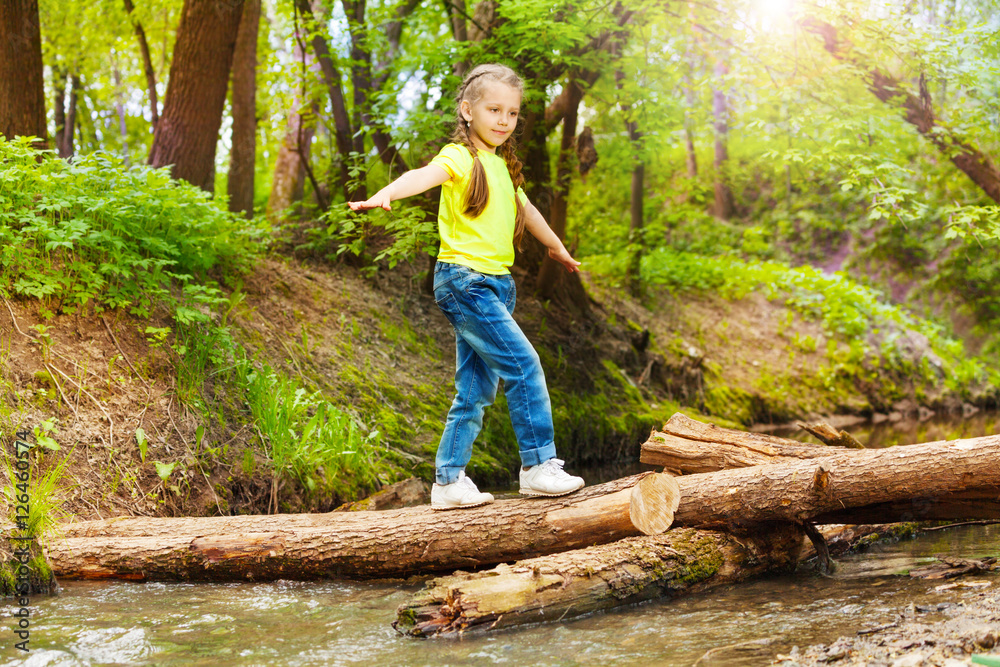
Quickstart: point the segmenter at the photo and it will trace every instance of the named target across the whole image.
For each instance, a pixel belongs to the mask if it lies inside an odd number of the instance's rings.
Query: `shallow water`
[[[940,581],[912,580],[897,573],[930,561],[935,553],[972,557],[1000,554],[1000,526],[969,526],[924,534],[915,540],[879,546],[867,553],[840,558],[836,575],[828,578],[805,572],[716,589],[699,596],[650,603],[574,620],[446,640],[417,640],[398,635],[390,626],[396,607],[421,587],[417,584],[324,582],[320,583],[280,582],[262,584],[66,583],[60,597],[34,599],[29,660],[13,648],[9,607],[5,607],[0,636],[0,665],[387,665],[690,665],[709,649],[752,639],[778,637],[772,652],[832,640],[837,636],[891,621],[899,607],[954,601],[955,591],[934,592]],[[999,585],[1000,577],[977,577]],[[759,658],[740,664],[767,664]]]

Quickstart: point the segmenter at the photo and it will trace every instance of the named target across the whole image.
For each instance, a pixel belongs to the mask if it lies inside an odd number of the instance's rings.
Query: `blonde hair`
[[[478,151],[472,141],[470,124],[462,117],[461,106],[464,99],[473,104],[483,96],[486,86],[491,83],[503,83],[523,94],[523,81],[512,68],[499,64],[483,64],[472,69],[465,77],[457,95],[457,120],[456,127],[451,137],[451,141],[466,146],[472,155],[474,162],[465,201],[465,214],[472,218],[478,217],[485,209],[489,200],[489,189],[484,168],[478,156]],[[516,154],[517,148],[515,137],[516,133],[512,132],[510,137],[498,147],[497,153],[506,163],[515,192],[516,217],[513,244],[520,250],[525,228],[524,219],[525,215],[524,208],[516,193],[523,184],[522,165]]]

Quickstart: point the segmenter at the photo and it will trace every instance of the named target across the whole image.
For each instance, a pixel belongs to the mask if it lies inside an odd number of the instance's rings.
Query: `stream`
[[[100,582],[65,582],[59,597],[32,597],[29,655],[15,649],[13,606],[7,600],[0,629],[0,667],[54,665],[415,665],[691,665],[709,649],[757,639],[775,638],[768,655],[823,642],[892,621],[899,610],[912,604],[932,607],[959,599],[956,590],[934,591],[943,582],[902,577],[908,569],[931,562],[937,553],[970,558],[1000,555],[1000,525],[959,527],[924,533],[911,540],[876,545],[865,553],[839,557],[836,572],[827,578],[807,570],[717,589],[677,600],[661,600],[571,620],[452,639],[422,640],[399,636],[391,626],[396,608],[423,586],[418,582],[292,582],[211,584]],[[910,430],[892,430],[905,442],[972,436],[996,432],[1000,417],[994,413],[936,429],[931,419]],[[768,664],[769,658],[727,659],[726,666]],[[991,582],[990,591],[1000,584],[1000,577],[988,575],[974,578]],[[939,612],[928,612],[926,621],[939,619]],[[863,443],[871,437],[860,431]]]
[[[913,580],[899,573],[933,560],[934,553],[976,557],[1000,554],[1000,526],[966,526],[923,534],[914,540],[878,545],[866,553],[840,557],[834,577],[824,577],[805,571],[712,590],[702,595],[654,602],[573,620],[453,639],[421,640],[399,636],[391,627],[396,607],[421,587],[415,583],[291,582],[212,584],[105,582],[66,582],[59,597],[33,599],[30,656],[26,661],[13,646],[12,633],[3,627],[0,665],[370,665],[690,665],[711,648],[767,637],[777,637],[773,653],[833,640],[838,636],[891,621],[897,610],[910,604],[931,605],[955,600],[955,591],[935,592],[941,581]],[[974,577],[1000,586],[1000,576]],[[8,605],[3,625],[11,626]],[[767,664],[758,658],[743,664]]]

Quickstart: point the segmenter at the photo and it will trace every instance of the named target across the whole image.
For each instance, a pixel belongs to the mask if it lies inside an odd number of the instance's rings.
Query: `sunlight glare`
[[[777,23],[782,23],[790,18],[792,11],[792,0],[756,0],[756,4],[762,18],[766,26],[770,27]]]

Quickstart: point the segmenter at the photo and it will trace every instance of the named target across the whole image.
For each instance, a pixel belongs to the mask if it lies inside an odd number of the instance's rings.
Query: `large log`
[[[761,521],[823,521],[833,523],[856,523],[843,515],[851,509],[882,504],[907,503],[916,498],[927,504],[950,494],[992,492],[995,497],[1000,487],[1000,467],[994,464],[1000,454],[1000,435],[978,438],[883,449],[849,450],[823,457],[678,477],[682,500],[674,517],[676,525],[700,527],[717,526],[738,526]],[[878,522],[896,520],[883,515]]]
[[[132,518],[79,524],[67,527],[63,538],[50,540],[47,553],[56,576],[69,579],[199,580],[206,581],[400,577],[417,573],[481,567],[524,558],[611,542],[630,536],[661,533],[669,527],[678,501],[676,482],[668,475],[647,473],[584,489],[570,496],[554,499],[506,500],[478,508],[438,512],[426,506],[388,511],[337,512],[322,514],[186,518]]]
[[[413,598],[399,607],[394,627],[415,637],[448,634],[473,629],[493,629],[574,616],[660,597],[672,597],[742,580],[771,571],[793,569],[803,542],[801,528],[788,524],[758,526],[752,533],[735,537],[726,533],[678,528],[661,535],[623,539],[617,542],[518,562],[477,573],[461,573],[432,580]]]
[[[667,422],[662,433],[654,432],[642,446],[641,461],[665,467],[673,472],[681,475],[760,465],[789,464],[805,460],[832,456],[851,460],[864,454],[859,450],[837,449],[822,445],[810,445],[765,435],[736,431],[698,422],[678,413]],[[1000,487],[992,483],[981,488],[969,487],[962,490],[943,492],[939,489],[915,485],[911,495],[889,501],[837,508],[822,512],[810,518],[813,523],[874,523],[940,520],[971,520],[1000,518]],[[976,448],[977,443],[992,442],[996,435],[962,441],[952,441],[966,447]],[[875,457],[894,456],[905,448],[893,448],[889,450],[871,450]],[[919,446],[928,447],[947,445],[949,441],[936,441]],[[978,465],[989,465],[985,458]]]
[[[654,431],[641,448],[640,460],[644,463],[663,466],[675,474],[700,473],[772,463],[792,459],[808,459],[831,455],[838,451],[824,445],[812,445],[778,437],[723,428],[691,419],[680,413],[675,413],[665,425],[662,433]]]

